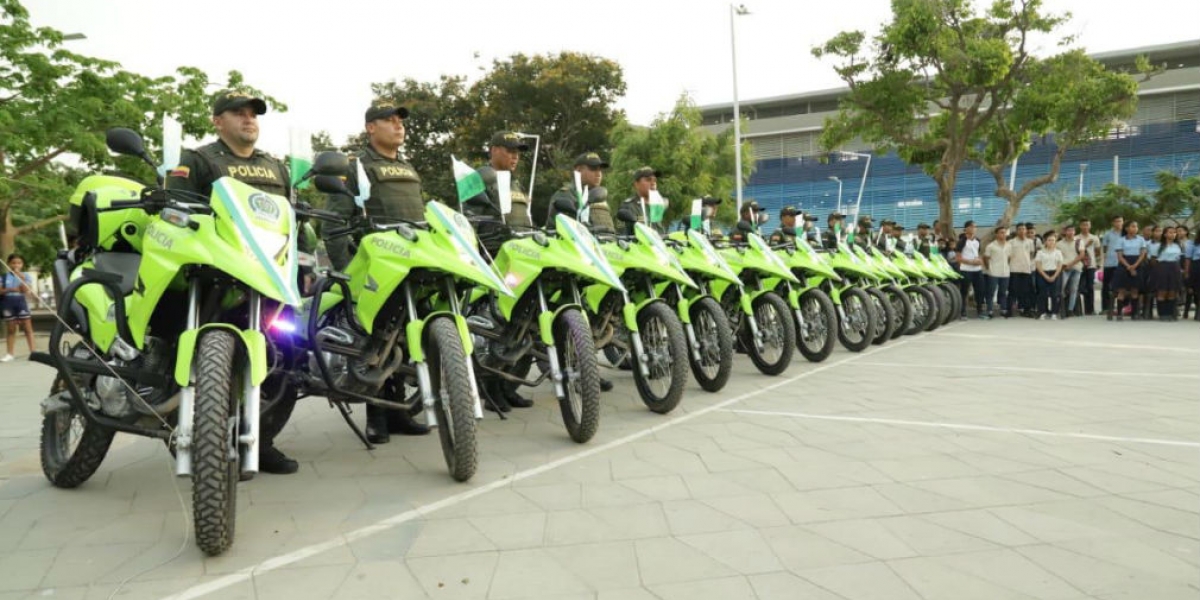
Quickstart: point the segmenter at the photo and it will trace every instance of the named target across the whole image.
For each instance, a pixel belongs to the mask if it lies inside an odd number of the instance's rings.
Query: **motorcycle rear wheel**
[[[96,471],[107,454],[115,434],[113,430],[88,422],[83,414],[70,407],[48,413],[43,416],[40,445],[41,465],[45,477],[56,487],[67,489],[76,487],[87,481]],[[51,396],[67,390],[66,379],[60,373],[52,384]]]

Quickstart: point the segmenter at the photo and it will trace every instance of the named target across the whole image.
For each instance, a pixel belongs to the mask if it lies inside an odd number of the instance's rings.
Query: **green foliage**
[[[643,166],[650,166],[664,174],[658,181],[658,191],[670,202],[663,223],[670,224],[689,217],[693,199],[709,195],[724,199],[718,210],[717,220],[730,225],[736,221],[736,207],[731,199],[735,188],[733,131],[730,127],[717,136],[702,128],[701,114],[687,94],[680,97],[671,113],[659,115],[648,128],[621,123],[612,132],[613,153],[604,183],[610,194],[610,203],[614,209],[622,201],[633,194],[632,172]],[[752,147],[743,143],[743,168],[745,178],[750,175],[753,163]]]
[[[1159,188],[1149,195],[1118,184],[1107,184],[1100,192],[1076,201],[1059,205],[1055,214],[1056,221],[1063,223],[1073,223],[1087,217],[1095,224],[1107,225],[1115,216],[1122,216],[1127,221],[1134,220],[1142,224],[1183,224],[1195,228],[1200,217],[1200,175],[1184,179],[1169,171],[1162,171],[1155,175]]]
[[[1136,108],[1136,81],[1127,74],[1112,72],[1079,50],[1067,50],[1044,59],[1032,55],[1030,39],[1053,34],[1070,16],[1044,13],[1042,0],[994,0],[982,11],[970,0],[892,0],[893,17],[869,43],[864,32],[843,32],[812,51],[817,56],[838,59],[835,70],[850,88],[836,116],[827,122],[820,142],[832,150],[858,137],[879,150],[896,150],[904,160],[922,167],[938,184],[942,222],[953,223],[951,199],[958,172],[965,162],[976,162],[994,176],[997,196],[1007,201],[1006,222],[1016,215],[1021,201],[1036,188],[1056,180],[1064,151],[1110,128],[1114,120],[1130,117]],[[1048,174],[1031,180],[1015,191],[1005,179],[1007,165],[1027,150],[1033,137],[1054,133],[1058,148]],[[1069,36],[1059,46],[1070,45]]]
[[[118,63],[75,53],[65,48],[62,32],[49,28],[35,28],[30,24],[28,11],[16,0],[0,0],[0,195],[0,252],[9,251],[18,233],[52,222],[44,219],[26,222],[28,214],[65,213],[65,195],[57,196],[30,193],[35,179],[42,182],[61,173],[49,167],[56,158],[71,156],[91,170],[113,163],[105,144],[105,130],[121,125],[142,132],[152,153],[160,140],[163,115],[171,115],[181,122],[186,135],[198,136],[211,132],[208,75],[196,69],[182,66],[173,76],[150,77],[123,70]],[[147,167],[130,158],[116,160],[119,169],[147,180],[153,175]],[[248,89],[239,73],[230,72],[225,86]],[[263,96],[277,111],[287,108],[268,96]],[[17,201],[24,203],[20,213],[11,210]]]

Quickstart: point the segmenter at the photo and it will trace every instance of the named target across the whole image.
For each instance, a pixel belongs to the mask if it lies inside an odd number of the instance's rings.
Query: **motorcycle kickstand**
[[[481,398],[501,420],[507,420],[508,418],[500,409],[498,405],[486,388],[487,387],[481,387],[477,389]]]
[[[374,445],[370,443],[365,434],[357,424],[351,417],[351,411],[345,402],[334,401],[330,401],[337,409],[347,424],[364,445],[368,451],[376,449]]]

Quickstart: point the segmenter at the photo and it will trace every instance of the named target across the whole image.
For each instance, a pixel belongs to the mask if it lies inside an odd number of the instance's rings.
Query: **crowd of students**
[[[1139,224],[1116,216],[1102,237],[1093,233],[1088,219],[1037,234],[1033,223],[1018,223],[1012,236],[1007,228],[996,228],[987,244],[976,237],[975,223],[968,220],[956,242],[939,238],[940,248],[964,277],[959,281],[964,299],[961,318],[967,318],[967,307],[973,303],[979,318],[1024,316],[1047,320],[1098,314],[1095,305],[1095,282],[1101,281],[1101,314],[1116,322],[1124,319],[1174,321],[1187,317],[1200,296],[1200,231],[1192,238],[1187,227],[1179,225],[1147,225],[1139,230]],[[1193,318],[1200,322],[1200,306]]]

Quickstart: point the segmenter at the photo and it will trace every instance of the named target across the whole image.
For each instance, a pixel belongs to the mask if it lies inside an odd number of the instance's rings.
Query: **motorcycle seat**
[[[103,252],[96,254],[93,260],[94,268],[99,271],[117,274],[122,276],[119,288],[123,297],[133,292],[141,259],[141,254],[121,252]]]

